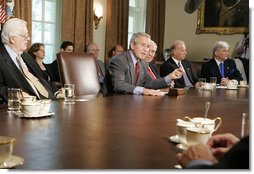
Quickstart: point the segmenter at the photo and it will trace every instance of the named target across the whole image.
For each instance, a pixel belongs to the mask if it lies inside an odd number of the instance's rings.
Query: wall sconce
[[[102,18],[103,10],[101,6],[97,6],[94,10],[94,17],[95,29],[97,29],[100,21],[103,17]]]

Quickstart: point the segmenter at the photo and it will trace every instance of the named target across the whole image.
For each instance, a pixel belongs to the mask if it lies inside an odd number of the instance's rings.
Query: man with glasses
[[[41,72],[39,66],[31,56],[26,53],[23,53],[27,48],[28,41],[30,40],[28,33],[27,24],[24,20],[16,18],[10,18],[4,25],[2,29],[1,36],[2,43],[0,46],[0,98],[3,98],[4,101],[7,102],[7,88],[20,88],[23,92],[24,95],[30,95],[37,96],[38,99],[48,98],[49,99],[55,99],[54,93],[58,90],[46,80],[43,77],[42,70]]]

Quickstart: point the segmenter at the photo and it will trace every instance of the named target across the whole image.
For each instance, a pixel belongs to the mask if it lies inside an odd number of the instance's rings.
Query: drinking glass
[[[22,94],[22,90],[18,88],[8,88],[8,111],[12,112],[16,112],[20,111],[21,106]]]
[[[65,84],[64,87],[64,91],[65,97],[64,95],[65,99],[65,103],[69,104],[73,104],[75,103],[74,100],[75,95],[74,93],[75,85],[73,84]]]
[[[212,89],[216,89],[217,79],[216,77],[210,77],[210,84],[212,85]]]
[[[245,137],[245,136],[249,135],[249,119],[247,114],[245,113],[243,113],[242,116],[241,131],[241,138]]]
[[[198,89],[203,90],[206,82],[206,79],[204,78],[199,78],[199,84],[200,88]]]

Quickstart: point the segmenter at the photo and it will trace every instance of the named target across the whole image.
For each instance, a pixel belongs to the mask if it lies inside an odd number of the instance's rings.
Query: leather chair
[[[190,61],[193,72],[193,74],[194,72],[198,80],[200,77],[201,73],[201,69],[203,62]]]
[[[100,89],[99,79],[98,79],[96,62],[93,54],[89,53],[77,53],[61,52],[57,54],[57,58],[60,78],[62,85],[69,83],[75,84],[75,95],[78,97],[86,96],[91,95],[91,96],[96,95],[99,93]]]

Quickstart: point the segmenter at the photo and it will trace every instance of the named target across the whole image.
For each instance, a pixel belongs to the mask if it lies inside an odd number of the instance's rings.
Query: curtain
[[[14,16],[15,18],[19,18],[25,20],[27,22],[27,26],[29,34],[29,36],[31,36],[32,30],[32,0],[15,0],[14,3],[15,1],[14,12]],[[31,40],[28,44],[28,48],[31,44]]]
[[[146,33],[147,33],[151,36],[152,40],[156,43],[158,47],[157,50],[155,57],[155,60],[162,60],[162,54],[164,45],[164,41],[165,21],[165,8],[166,4],[165,0],[148,0],[147,3],[146,23]]]
[[[129,0],[107,0],[107,7],[106,26],[105,47],[105,57],[104,62],[108,63],[108,53],[112,48],[114,45],[118,44],[122,45],[125,50],[127,49],[128,43],[127,45],[128,37],[128,28],[129,4]]]
[[[62,0],[62,25],[61,36],[62,34],[61,40],[63,41],[68,40],[73,42],[74,44],[74,51],[77,52],[84,52],[84,48],[86,44],[93,40],[93,0]]]

